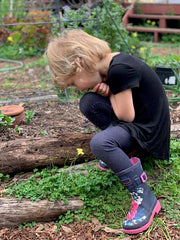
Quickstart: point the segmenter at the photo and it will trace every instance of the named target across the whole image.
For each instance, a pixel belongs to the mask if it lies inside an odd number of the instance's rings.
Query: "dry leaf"
[[[51,227],[52,232],[55,232],[57,230],[57,226],[55,225],[53,225],[52,229]]]
[[[5,228],[5,229],[0,230],[0,237],[9,230],[7,229],[9,228]]]
[[[2,194],[6,192],[7,190],[8,189],[4,189],[0,191],[0,194]]]
[[[44,230],[44,226],[45,225],[41,224],[37,227],[36,232],[40,232],[40,231]]]
[[[118,229],[113,229],[108,227],[104,227],[106,228],[101,229],[108,233],[113,233],[119,235],[117,234],[121,234],[124,232],[122,230]]]
[[[95,226],[93,230],[96,232],[100,230],[101,228],[101,224],[97,218],[93,217],[92,218],[91,220],[92,222]]]
[[[67,233],[72,233],[72,232],[71,228],[67,227],[62,225],[61,227],[63,231],[65,231]]]

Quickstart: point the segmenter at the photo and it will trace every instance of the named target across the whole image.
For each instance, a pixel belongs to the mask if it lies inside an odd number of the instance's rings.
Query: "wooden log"
[[[89,144],[93,134],[76,133],[69,132],[71,133],[65,133],[60,136],[51,138],[47,137],[37,138],[17,139],[13,141],[3,142],[0,143],[0,173],[7,174],[17,173],[19,172],[28,171],[38,167],[42,167],[53,164],[59,166],[63,166],[65,163],[69,165],[72,161],[76,161],[78,163],[84,162],[85,159],[90,160],[95,158],[90,149]],[[77,148],[83,149],[84,154],[78,155]]]
[[[82,200],[77,199],[79,198],[73,199],[68,199],[68,204],[64,204],[63,201],[59,200],[55,201],[56,202],[51,202],[47,200],[42,200],[37,202],[33,202],[29,200],[23,199],[19,201],[15,198],[0,198],[0,228],[11,227],[19,225],[19,224],[31,222],[33,221],[38,222],[45,222],[54,220],[58,219],[59,215],[63,214],[68,211],[68,210],[73,211],[80,209],[84,205]]]

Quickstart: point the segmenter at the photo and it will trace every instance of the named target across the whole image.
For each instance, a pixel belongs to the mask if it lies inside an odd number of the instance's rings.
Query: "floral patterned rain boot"
[[[140,160],[135,157],[130,159],[133,165],[133,166],[120,172],[116,174],[120,179],[123,185],[126,186],[130,193],[132,198],[132,205],[130,210],[123,222],[123,231],[128,234],[134,234],[142,232],[148,229],[150,226],[153,220],[154,215],[160,211],[161,207],[160,203],[155,196],[151,191],[146,183],[147,177],[146,173],[143,171]]]

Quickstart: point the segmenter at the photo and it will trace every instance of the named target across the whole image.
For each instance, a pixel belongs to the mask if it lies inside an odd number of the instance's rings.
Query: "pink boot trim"
[[[98,167],[103,171],[108,171],[109,169],[110,168],[105,168],[101,167],[99,163],[98,162]]]
[[[132,229],[127,230],[129,229],[122,229],[123,231],[124,232],[128,234],[136,234],[144,231],[148,229],[152,223],[154,215],[159,213],[160,209],[161,211],[161,206],[159,201],[158,200],[154,208],[151,216],[149,222],[140,228],[134,229],[130,230]]]

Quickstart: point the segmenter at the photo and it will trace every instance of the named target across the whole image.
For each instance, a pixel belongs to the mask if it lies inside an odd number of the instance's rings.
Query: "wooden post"
[[[154,42],[158,42],[158,37],[159,39],[158,32],[155,31],[154,34]]]

